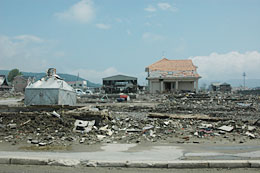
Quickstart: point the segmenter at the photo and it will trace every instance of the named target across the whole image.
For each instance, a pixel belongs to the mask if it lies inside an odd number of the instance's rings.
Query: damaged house
[[[230,84],[226,83],[211,83],[210,87],[209,85],[209,90],[212,91],[229,92],[231,92],[232,88]]]
[[[15,92],[24,92],[26,87],[27,86],[35,81],[35,77],[26,76],[20,75],[19,75],[15,77],[13,81],[14,88]]]
[[[169,92],[188,91],[198,91],[198,82],[199,78],[201,78],[197,72],[197,68],[194,64],[193,66],[192,60],[171,60],[164,58],[162,59],[147,67],[146,67],[145,71],[148,73],[148,77],[146,78],[148,81],[148,88],[150,93],[165,93]]]
[[[47,73],[46,77],[45,77],[38,81],[32,84],[27,86],[25,89],[25,104],[28,105],[75,105],[76,103],[76,93],[72,87],[70,86],[62,79],[56,74],[56,69],[53,68],[49,68]]]
[[[105,91],[105,93],[136,93],[137,91],[138,86],[137,83],[137,79],[136,77],[132,77],[123,75],[116,75],[114,76],[103,78],[103,88]]]
[[[11,90],[12,87],[11,86],[10,87],[8,83],[5,75],[0,75],[0,91],[9,90]]]

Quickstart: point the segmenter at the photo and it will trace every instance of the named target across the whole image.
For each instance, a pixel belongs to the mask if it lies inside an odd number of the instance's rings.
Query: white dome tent
[[[75,105],[76,103],[76,94],[72,87],[70,86],[62,79],[56,74],[56,69],[52,68],[48,69],[46,77],[43,78],[32,84],[28,85],[25,89],[25,104],[28,105]]]

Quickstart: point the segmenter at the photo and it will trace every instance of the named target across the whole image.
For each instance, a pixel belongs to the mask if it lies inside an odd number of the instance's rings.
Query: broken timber
[[[168,118],[175,119],[194,119],[198,120],[213,121],[230,120],[229,118],[217,117],[211,117],[207,115],[199,114],[192,114],[194,115],[186,114],[171,114],[155,113],[149,113],[148,117],[151,118],[159,118],[164,119]]]

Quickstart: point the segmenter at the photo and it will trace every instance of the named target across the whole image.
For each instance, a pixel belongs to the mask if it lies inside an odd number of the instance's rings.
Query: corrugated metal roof
[[[136,79],[138,78],[129,76],[121,75],[116,75],[114,76],[103,78],[104,81],[111,80],[138,80]]]
[[[62,89],[70,91],[74,91],[72,90],[74,89],[63,80],[59,79],[54,76],[50,77],[46,77],[26,87],[26,89],[40,88],[44,89],[45,87],[45,89],[50,88]]]

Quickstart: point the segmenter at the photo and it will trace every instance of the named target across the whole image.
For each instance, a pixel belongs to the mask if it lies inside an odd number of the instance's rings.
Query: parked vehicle
[[[86,93],[80,89],[75,89],[76,93],[76,95],[81,96],[82,95],[86,95]]]
[[[93,95],[93,92],[91,90],[87,90],[84,92],[88,95]]]

